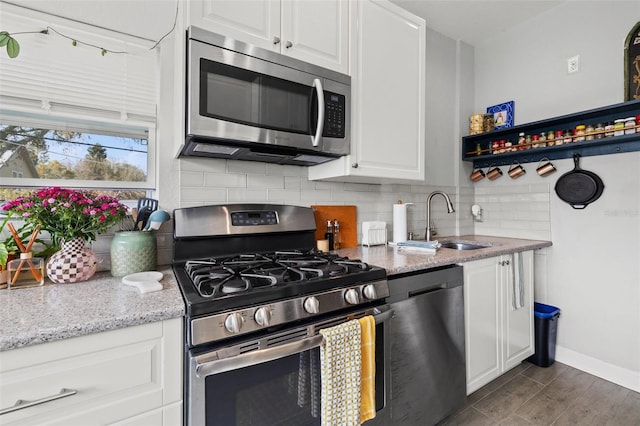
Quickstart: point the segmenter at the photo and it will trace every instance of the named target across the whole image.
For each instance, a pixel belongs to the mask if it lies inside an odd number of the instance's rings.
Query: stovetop
[[[190,347],[241,336],[247,333],[267,332],[274,327],[280,327],[303,321],[312,321],[327,314],[381,304],[389,294],[385,270],[357,260],[315,250],[315,222],[313,210],[307,207],[266,204],[230,204],[193,207],[174,210],[173,270],[185,300],[187,316],[187,342]]]
[[[371,266],[357,259],[351,259],[332,253],[325,253],[312,249],[306,250],[275,251],[266,253],[253,253],[188,260],[180,265],[173,266],[187,303],[188,314],[193,317],[216,312],[279,300],[375,280],[385,279],[386,273],[382,268]]]

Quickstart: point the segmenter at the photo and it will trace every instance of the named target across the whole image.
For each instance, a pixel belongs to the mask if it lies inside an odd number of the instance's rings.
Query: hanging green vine
[[[71,40],[71,44],[75,47],[79,44],[94,48],[100,50],[102,57],[108,53],[125,54],[128,52],[124,51],[114,51],[70,37],[60,32],[49,26],[45,27],[47,28],[40,31],[32,31],[12,33],[5,31],[0,31],[0,48],[5,47],[9,58],[16,58],[20,52],[20,45],[14,37],[15,35],[24,34],[42,34],[49,35],[50,31],[64,38]],[[179,7],[179,2],[176,2],[176,9],[172,28],[157,41],[149,50],[153,50],[170,34],[174,31],[176,27]]]
[[[15,58],[19,55],[20,51],[20,46],[17,40],[12,36],[22,34],[48,34],[48,29],[38,31],[20,32],[11,34],[11,33],[4,31],[0,32],[0,47],[6,47],[7,54],[11,59]]]

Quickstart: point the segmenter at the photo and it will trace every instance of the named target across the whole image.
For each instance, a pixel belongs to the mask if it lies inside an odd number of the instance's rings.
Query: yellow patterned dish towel
[[[364,317],[359,320],[361,328],[361,395],[360,424],[366,421],[374,418],[376,414],[375,395],[375,332],[376,330],[374,317],[370,315]]]
[[[320,351],[321,377],[322,384],[321,389],[321,426],[356,426],[360,424],[361,359],[361,329],[359,320],[352,320],[334,327],[327,328],[320,331],[324,341]]]

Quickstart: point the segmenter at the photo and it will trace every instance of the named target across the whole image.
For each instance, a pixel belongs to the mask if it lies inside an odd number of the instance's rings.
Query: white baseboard
[[[616,366],[598,359],[576,352],[572,350],[557,346],[555,360],[588,373],[640,393],[640,372],[634,371]]]

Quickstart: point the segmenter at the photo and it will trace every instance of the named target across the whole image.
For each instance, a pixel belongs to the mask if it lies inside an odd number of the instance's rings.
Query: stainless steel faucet
[[[432,234],[431,221],[430,217],[431,215],[431,202],[432,198],[436,195],[441,195],[444,197],[447,204],[447,213],[451,213],[455,212],[453,205],[449,197],[445,192],[441,191],[435,191],[430,193],[427,199],[427,224],[425,236],[425,241],[431,241]]]

